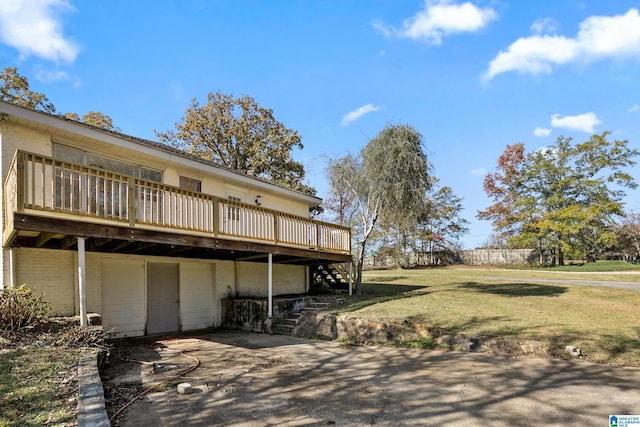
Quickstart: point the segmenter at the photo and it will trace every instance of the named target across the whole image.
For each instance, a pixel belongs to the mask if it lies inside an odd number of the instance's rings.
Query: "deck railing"
[[[10,227],[14,212],[37,211],[50,216],[58,215],[91,218],[137,227],[159,227],[171,230],[202,233],[217,237],[286,245],[337,253],[350,253],[350,229],[345,227],[201,193],[189,191],[175,187],[134,177],[54,159],[49,157],[18,150],[4,184],[5,204],[5,230]]]

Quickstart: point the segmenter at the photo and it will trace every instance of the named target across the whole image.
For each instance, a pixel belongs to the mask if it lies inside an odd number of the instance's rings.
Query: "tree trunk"
[[[364,260],[365,248],[365,242],[362,243],[357,259],[356,272],[355,289],[358,294],[362,294],[361,293],[362,273]]]
[[[564,264],[564,260],[563,253],[562,251],[559,243],[556,243],[555,254],[555,265],[558,266],[563,266]]]

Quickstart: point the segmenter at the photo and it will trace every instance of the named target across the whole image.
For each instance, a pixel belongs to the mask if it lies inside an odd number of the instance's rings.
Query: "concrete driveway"
[[[598,365],[578,361],[510,359],[477,353],[447,352],[377,347],[342,348],[339,343],[232,331],[221,331],[210,334],[139,341],[118,346],[111,357],[129,360],[114,365],[106,373],[111,383],[142,381],[145,386],[154,384],[194,365],[195,361],[180,354],[181,350],[198,359],[201,365],[185,377],[146,395],[130,406],[115,425],[128,426],[305,426],[339,425],[424,426],[608,426],[608,415],[640,414],[640,369]],[[178,395],[175,383],[188,382],[194,387],[194,394]]]

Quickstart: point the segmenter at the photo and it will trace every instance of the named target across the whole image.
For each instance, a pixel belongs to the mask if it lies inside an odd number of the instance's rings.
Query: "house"
[[[86,324],[86,313],[98,313],[105,328],[118,338],[217,327],[222,323],[222,300],[229,297],[266,298],[271,317],[274,296],[306,293],[312,265],[350,261],[350,229],[308,218],[308,210],[322,200],[207,162],[166,145],[100,129],[43,112],[0,102],[0,135],[2,175],[2,255],[0,287],[15,287],[23,284],[45,294],[54,315],[80,315],[82,325]]]

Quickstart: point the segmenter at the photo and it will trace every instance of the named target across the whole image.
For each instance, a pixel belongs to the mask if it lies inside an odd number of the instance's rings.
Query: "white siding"
[[[146,311],[145,282],[145,262],[141,259],[102,258],[102,321],[105,331],[110,332],[113,337],[120,337],[141,336],[145,334]]]
[[[204,263],[180,263],[180,310],[182,330],[193,330],[213,327],[215,318],[214,283],[213,265]]]

